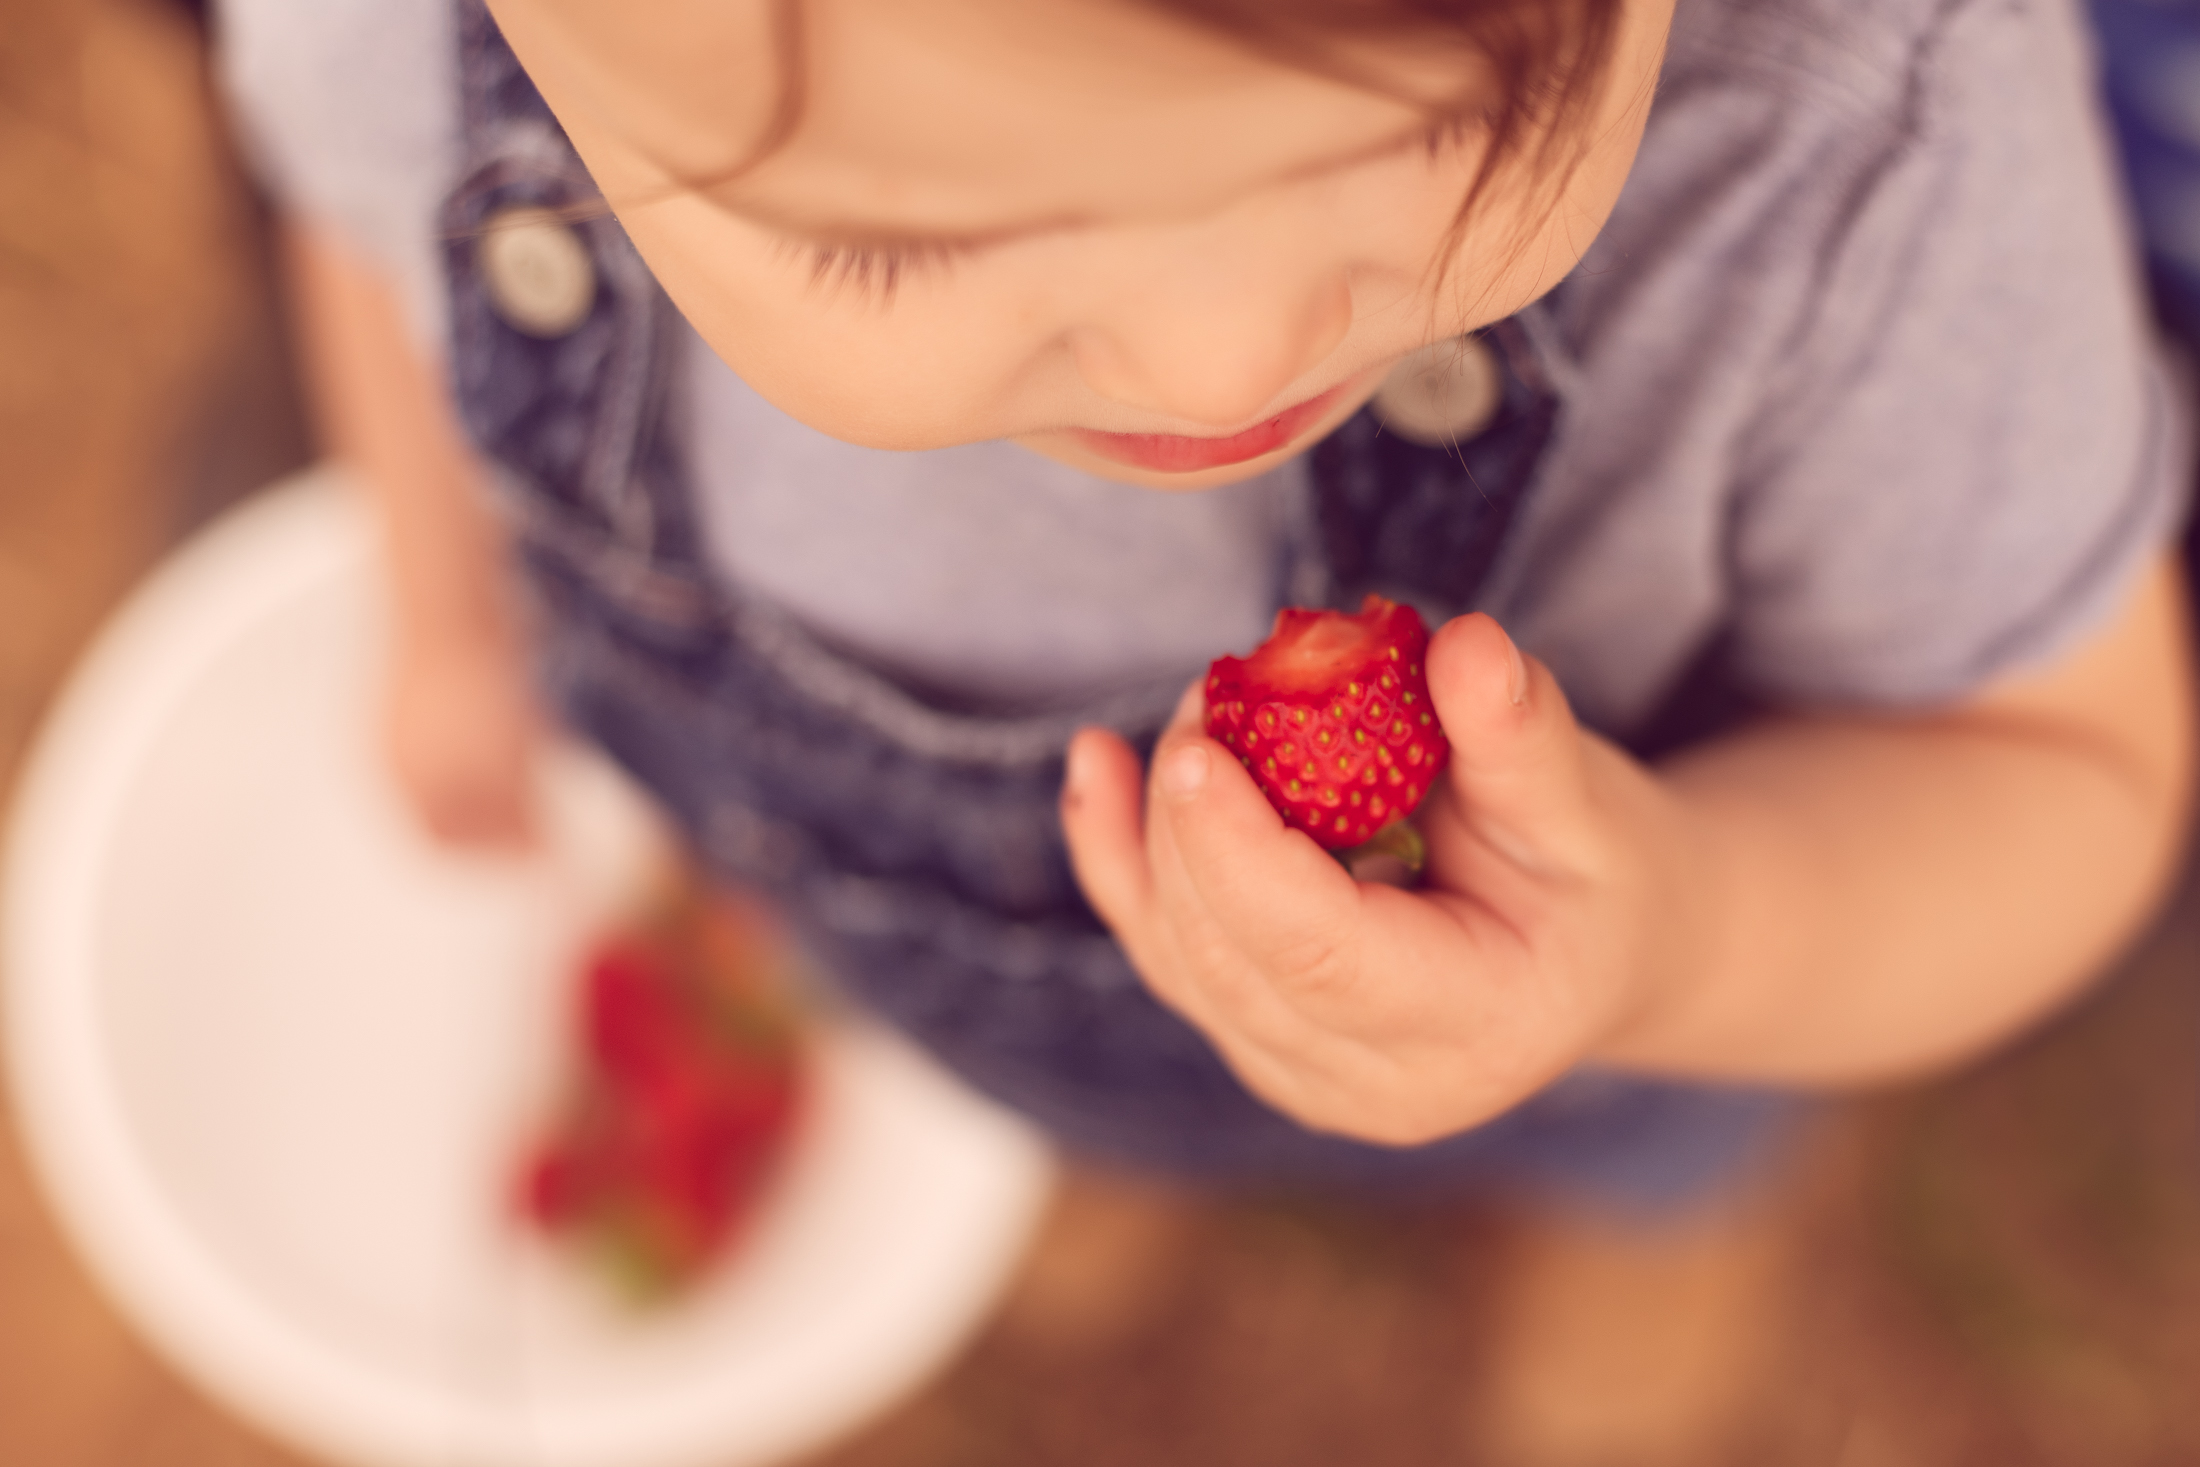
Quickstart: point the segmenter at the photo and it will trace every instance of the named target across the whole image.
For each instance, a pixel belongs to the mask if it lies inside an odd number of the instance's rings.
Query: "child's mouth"
[[[1169,473],[1188,473],[1242,463],[1277,451],[1289,445],[1333,407],[1348,384],[1341,384],[1227,438],[1162,434],[1125,434],[1086,429],[1072,430],[1078,441],[1101,458],[1144,470]]]

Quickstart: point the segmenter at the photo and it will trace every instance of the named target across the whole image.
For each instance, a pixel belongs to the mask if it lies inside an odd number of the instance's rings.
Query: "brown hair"
[[[1481,130],[1488,145],[1434,263],[1439,284],[1476,203],[1508,165],[1524,160],[1544,164],[1542,197],[1524,211],[1524,221],[1538,220],[1563,191],[1587,144],[1586,128],[1617,40],[1621,0],[1134,0],[1139,4],[1223,34],[1279,61],[1377,92],[1391,91],[1382,80],[1353,65],[1339,43],[1370,43],[1381,48],[1426,47],[1481,61],[1498,88],[1494,103],[1466,76],[1450,95],[1420,99],[1436,135]]]

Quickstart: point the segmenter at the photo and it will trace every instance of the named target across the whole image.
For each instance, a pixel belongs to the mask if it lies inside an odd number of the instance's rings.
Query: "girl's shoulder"
[[[2076,0],[1678,0],[1661,95],[1698,89],[1755,89],[1836,122],[1868,123],[1915,117],[1921,101],[1947,79],[1979,68],[2021,70],[2086,58],[2090,33]]]
[[[1639,575],[1645,546],[1679,525],[1706,525],[1714,537],[1677,576],[1716,567],[1709,590],[1740,669],[1759,692],[1791,701],[1919,706],[1962,696],[2020,664],[2043,661],[2109,609],[2175,522],[2187,464],[2185,420],[2154,359],[2103,132],[2090,44],[2075,0],[1680,0],[1674,42],[1636,169],[1603,232],[1551,301],[1552,336],[1571,353],[1579,412],[1546,485],[1570,495],[1536,503],[1524,534],[1585,537],[1562,546],[1588,588]],[[1530,587],[1554,608],[1541,629],[1576,676],[1640,649],[1589,619],[1565,623],[1553,575]]]
[[[456,13],[452,0],[233,0],[211,0],[217,80],[244,111],[245,126],[282,132],[297,128],[336,134],[371,134],[385,117],[431,128],[447,124],[455,70]],[[253,138],[254,144],[273,145],[278,139]]]
[[[2102,166],[2096,78],[2089,27],[2077,0],[1679,0],[1668,55],[1641,153],[1610,233],[1633,253],[1661,240],[1704,254],[1707,248],[1814,256],[1858,243],[1860,222],[1878,239],[1921,229],[1958,239],[1992,223],[2019,199],[2101,213],[2111,196]]]
[[[445,0],[213,0],[214,69],[232,121],[259,181],[282,209],[314,217],[389,270],[399,285],[423,341],[441,339],[434,218],[458,168],[458,105],[455,4]]]

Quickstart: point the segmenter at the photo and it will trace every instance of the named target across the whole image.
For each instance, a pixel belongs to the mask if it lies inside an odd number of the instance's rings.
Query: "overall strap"
[[[452,385],[463,425],[501,474],[524,553],[551,573],[581,563],[637,612],[659,626],[706,627],[718,614],[700,556],[700,538],[667,414],[685,324],[647,268],[480,0],[461,0],[459,18],[464,174],[441,214],[449,297]],[[499,278],[564,301],[547,319],[514,306]]]
[[[1350,607],[1368,590],[1414,602],[1435,619],[1473,608],[1557,424],[1561,403],[1542,364],[1536,341],[1518,319],[1509,318],[1485,329],[1480,345],[1498,380],[1489,414],[1474,432],[1456,443],[1426,444],[1387,430],[1376,406],[1365,407],[1310,452],[1319,521],[1336,602]]]

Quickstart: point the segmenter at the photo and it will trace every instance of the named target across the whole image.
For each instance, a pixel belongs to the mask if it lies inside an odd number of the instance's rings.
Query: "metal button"
[[[535,207],[511,207],[491,215],[482,226],[477,256],[492,307],[503,320],[518,330],[543,339],[568,335],[586,319],[596,296],[596,276],[589,252],[575,231],[549,210]]]
[[[1503,390],[1501,373],[1492,348],[1477,336],[1464,336],[1441,341],[1406,356],[1392,369],[1372,400],[1375,410],[1387,429],[1410,441],[1427,447],[1447,447],[1473,437],[1490,424],[1500,406]]]

